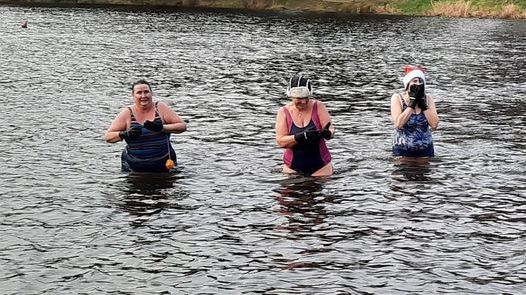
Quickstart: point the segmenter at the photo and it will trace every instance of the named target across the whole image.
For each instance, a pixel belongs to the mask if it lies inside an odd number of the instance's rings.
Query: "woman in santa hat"
[[[395,128],[393,142],[392,152],[394,157],[434,157],[434,152],[433,141],[431,131],[429,127],[436,130],[439,121],[434,100],[430,95],[426,93],[426,79],[424,73],[426,69],[414,66],[406,66],[404,69],[405,75],[403,78],[404,89],[402,93],[394,94],[391,99],[391,116]]]

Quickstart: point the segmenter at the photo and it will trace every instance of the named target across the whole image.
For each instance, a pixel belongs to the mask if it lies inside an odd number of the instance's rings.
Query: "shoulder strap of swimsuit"
[[[129,106],[127,107],[130,113],[131,120],[132,122],[136,121],[134,114],[131,107]]]
[[[404,110],[406,106],[405,101],[404,102],[402,94],[398,94],[400,103],[402,108],[402,110]]]
[[[160,101],[156,101],[154,106],[155,108],[155,117],[154,119],[160,118],[163,123],[164,123],[164,120],[160,114],[158,106],[159,102]]]

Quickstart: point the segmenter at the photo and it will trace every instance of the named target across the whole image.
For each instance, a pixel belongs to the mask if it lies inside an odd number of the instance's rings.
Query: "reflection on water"
[[[134,226],[139,226],[144,222],[159,214],[164,210],[177,208],[177,202],[188,196],[188,193],[177,187],[178,174],[173,173],[130,173],[124,178],[122,192],[118,200],[118,207],[136,218],[131,221]]]
[[[150,195],[160,191],[164,189],[172,188],[174,184],[178,177],[177,173],[129,173],[126,178],[126,182],[129,186],[128,187],[128,192],[131,194],[139,194]]]
[[[286,230],[292,233],[297,232],[308,232],[313,230],[316,225],[323,224],[326,213],[324,209],[325,196],[322,192],[323,186],[323,180],[314,178],[297,176],[292,178],[292,176],[281,182],[279,190],[277,189],[278,194],[275,198],[279,205],[278,212],[287,219],[287,223],[279,225],[278,229]]]
[[[394,160],[394,168],[392,174],[394,179],[401,181],[430,181],[431,179],[429,175],[431,172],[430,167],[430,163],[431,159],[427,158],[399,158]]]

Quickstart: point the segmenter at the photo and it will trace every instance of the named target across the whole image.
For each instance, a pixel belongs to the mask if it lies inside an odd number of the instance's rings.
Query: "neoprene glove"
[[[422,111],[425,111],[429,108],[426,101],[426,98],[425,97],[419,100],[418,101],[418,105]]]
[[[418,84],[414,84],[410,86],[409,92],[409,96],[412,96],[416,98],[416,99],[420,99],[424,98],[425,94],[425,87],[423,84],[417,85]]]
[[[144,122],[144,127],[150,131],[159,132],[163,130],[163,124],[161,120],[154,120],[153,122],[148,120]]]
[[[418,103],[418,101],[410,92],[409,97],[409,107],[413,109],[415,109]]]
[[[137,126],[133,126],[128,130],[119,132],[119,137],[122,139],[135,139],[139,137],[142,133],[142,131],[141,127]]]
[[[418,84],[414,84],[410,86],[409,90],[409,94],[410,100],[409,107],[413,108],[414,109],[420,102],[425,96],[425,87],[423,84],[417,85]]]
[[[295,141],[299,144],[310,144],[315,143],[319,141],[321,137],[321,133],[316,130],[312,129],[297,133],[294,136]]]
[[[332,137],[332,133],[329,129],[331,122],[329,122],[322,130],[320,134],[321,137],[327,140],[331,139]]]

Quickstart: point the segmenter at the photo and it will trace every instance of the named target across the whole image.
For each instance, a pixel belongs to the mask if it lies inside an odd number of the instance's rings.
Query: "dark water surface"
[[[0,294],[157,294],[161,293],[188,294],[409,294],[413,293],[492,294],[526,294],[526,68],[526,21],[384,17],[335,17],[292,14],[253,14],[187,11],[132,11],[120,9],[0,7],[0,87],[2,94],[0,145],[1,180],[0,193]],[[140,77],[152,80],[155,97],[172,105],[183,118],[189,120],[189,131],[173,137],[180,165],[178,174],[168,177],[131,176],[121,173],[119,156],[124,144],[106,144],[101,137],[120,108],[131,102],[129,84]],[[338,133],[329,143],[337,173],[329,179],[294,178],[279,174],[282,151],[275,145],[273,127],[277,109],[288,101],[283,94],[288,77],[299,70],[314,78],[316,96],[327,104]],[[426,166],[397,165],[390,156],[392,126],[389,116],[389,97],[401,89],[401,66],[412,63],[424,64],[429,70],[429,92],[435,97],[441,122],[434,134],[437,158]],[[23,20],[29,20],[28,29],[19,28]]]

